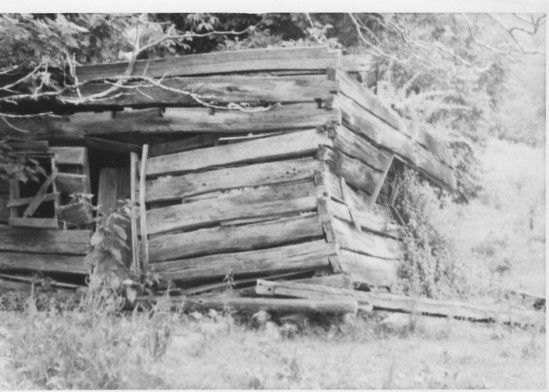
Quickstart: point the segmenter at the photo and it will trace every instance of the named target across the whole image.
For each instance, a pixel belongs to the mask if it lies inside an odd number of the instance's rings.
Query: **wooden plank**
[[[6,252],[2,251],[0,254],[0,270],[36,271],[51,272],[58,272],[78,274],[88,274],[88,265],[84,262],[84,256],[80,255],[54,254],[23,253],[17,252]]]
[[[370,194],[374,191],[376,185],[380,179],[381,174],[377,171],[358,160],[350,157],[338,150],[334,150],[325,146],[321,146],[319,150],[318,158],[327,162],[331,170],[337,175],[344,178],[349,184]]]
[[[88,136],[85,138],[85,142],[88,148],[91,148],[106,151],[118,152],[122,153],[137,152],[141,150],[141,146],[137,144],[129,143],[120,141],[101,138],[97,137],[92,137]]]
[[[58,175],[57,171],[55,169],[45,180],[41,185],[33,199],[26,208],[23,213],[23,218],[29,217],[33,215],[41,204],[43,203],[47,195],[48,189],[56,179]]]
[[[334,138],[334,147],[339,150],[352,157],[359,160],[380,171],[383,171],[390,159],[390,155],[385,151],[381,150],[356,133],[343,126],[338,126],[331,134]]]
[[[216,198],[211,198],[188,203],[179,204],[147,211],[148,234],[152,235],[176,229],[189,230],[220,223],[250,218],[267,217],[272,217],[297,214],[303,212],[316,210],[317,204],[316,190],[313,183],[304,183],[270,186],[265,189],[251,190],[221,195]]]
[[[287,245],[263,249],[240,252],[226,253],[154,263],[149,264],[153,272],[157,272],[164,279],[169,279],[185,281],[191,281],[201,278],[222,278],[231,272],[236,276],[247,275],[271,274],[286,271],[297,271],[315,269],[321,270],[329,268],[329,262],[328,257],[336,252],[334,247],[323,240],[316,240],[310,242]]]
[[[0,222],[2,222],[7,223],[9,219],[9,209],[7,205],[9,199],[9,195],[5,194],[0,194]]]
[[[75,193],[90,193],[90,188],[89,177],[84,174],[62,173],[58,173],[57,177],[55,181],[57,187],[59,192],[63,194],[69,195]]]
[[[201,255],[257,249],[275,246],[293,242],[310,240],[323,237],[323,231],[316,214],[287,218],[241,226],[223,226],[180,233],[163,235],[150,239],[149,244],[150,258],[151,262],[155,262]]]
[[[504,306],[490,306],[454,301],[445,301],[422,298],[416,298],[384,293],[370,292],[369,296],[374,309],[404,312],[409,313],[465,319],[477,321],[496,321],[508,324],[527,324],[538,325],[544,322],[545,318],[545,312],[526,311]]]
[[[111,112],[89,113],[77,113],[70,116],[58,117],[40,117],[12,119],[13,126],[32,131],[34,137],[43,137],[65,139],[78,139],[88,135],[101,135],[138,132],[151,134],[166,133],[211,133],[230,134],[254,131],[258,133],[297,129],[315,128],[329,121],[337,121],[339,117],[337,111],[321,108],[315,103],[301,103],[299,104],[276,105],[267,110],[250,109],[253,111],[229,110],[217,111],[213,115],[209,108],[201,107],[175,108],[166,108],[160,117],[158,109],[130,110],[116,112],[114,118]],[[15,131],[4,123],[0,123],[0,134],[11,134]]]
[[[19,141],[11,140],[7,143],[16,151],[25,150],[32,150],[41,153],[47,153],[49,144],[48,141],[41,141],[31,140]]]
[[[137,153],[132,151],[130,154],[130,202],[131,200],[130,217],[131,243],[132,251],[132,270],[138,273],[141,271],[140,266],[138,255],[139,255],[139,250],[137,226],[136,198],[137,184],[137,166],[138,158]]]
[[[99,210],[105,217],[118,208],[118,200],[130,198],[130,169],[127,167],[101,167],[99,173],[99,178],[97,196]]]
[[[32,229],[11,227],[7,226],[0,226],[0,250],[5,251],[16,251],[36,253],[49,253],[85,255],[89,252],[90,248],[89,242],[91,234],[91,230],[69,230],[65,231],[61,230]]]
[[[378,181],[375,188],[374,192],[370,195],[369,206],[372,207],[375,205],[378,197],[384,184],[388,174],[392,166],[394,158],[394,155],[391,155],[390,161],[388,162],[386,167],[384,169],[381,176]]]
[[[201,106],[190,94],[197,94],[200,99],[213,104],[221,105],[231,103],[284,103],[315,102],[315,99],[327,100],[332,96],[332,92],[337,91],[337,83],[323,75],[268,76],[263,75],[229,75],[225,76],[193,77],[184,78],[180,77],[163,78],[160,86],[142,81],[134,83],[129,83],[109,96],[101,99],[100,105],[133,106],[177,105],[182,106]],[[80,92],[84,97],[96,94],[102,94],[112,88],[112,84],[100,82],[87,84],[80,88]],[[97,106],[98,101],[91,101],[79,105],[79,110],[88,106]],[[76,92],[71,97],[77,98]]]
[[[152,180],[148,180],[146,186],[146,201],[175,200],[203,193],[232,189],[243,187],[264,185],[309,179],[313,178],[315,172],[321,168],[321,162],[311,158],[299,159],[255,164],[237,167],[214,170],[198,173],[191,173],[179,176],[165,176]]]
[[[319,145],[332,145],[332,141],[327,137],[326,133],[315,129],[295,132],[233,144],[211,147],[154,157],[148,160],[147,167],[147,175],[171,174],[176,172],[191,171],[219,166],[241,163],[251,163],[277,159],[284,159],[301,157],[309,155],[313,156],[318,149]]]
[[[57,164],[78,165],[83,166],[87,164],[87,147],[72,147],[50,147],[49,151],[53,153]]]
[[[358,309],[357,302],[352,299],[328,300],[292,299],[261,298],[233,297],[216,297],[206,298],[198,299],[185,299],[183,303],[187,306],[205,308],[223,309],[230,308],[236,311],[243,311],[251,313],[257,312],[261,310],[277,313],[310,313],[335,314],[356,313]]]
[[[337,218],[350,224],[353,222],[353,218],[359,225],[361,229],[379,233],[385,235],[400,239],[403,235],[401,226],[396,223],[388,214],[380,214],[368,209],[354,210],[352,218],[351,216],[349,208],[344,204],[331,200],[327,200],[327,210]]]
[[[215,146],[218,136],[211,134],[202,134],[196,136],[180,139],[172,140],[150,145],[150,156],[153,157],[161,155],[169,154],[201,148]]]
[[[255,293],[261,296],[276,296],[300,298],[323,300],[353,298],[354,294],[353,290],[330,287],[328,286],[279,281],[277,282],[266,280],[258,279],[255,288]]]
[[[34,228],[55,228],[55,229],[59,228],[59,224],[57,218],[50,218],[14,217],[10,217],[9,221],[9,225],[14,226]]]
[[[294,48],[271,48],[216,52],[181,56],[173,56],[156,60],[144,60],[136,61],[133,66],[133,75],[146,75],[153,78],[158,77],[201,75],[246,72],[253,72],[283,70],[322,70],[335,67],[338,61],[339,53],[322,47],[298,47]],[[80,66],[76,68],[76,75],[80,82],[106,79],[124,75],[128,67],[128,62]]]
[[[15,199],[11,200],[7,200],[6,203],[7,208],[10,208],[24,206],[29,204],[35,199],[34,195],[33,197],[28,197]],[[43,201],[44,202],[56,200],[54,199],[59,196],[55,193],[49,193],[44,196]],[[1,197],[3,195],[0,195],[0,199]]]
[[[348,224],[337,219],[333,219],[332,223],[336,238],[339,243],[341,248],[355,252],[387,259],[391,259],[396,260],[402,257],[403,248],[401,242],[393,239],[357,230]]]
[[[147,217],[145,199],[145,191],[147,171],[147,164],[149,144],[144,144],[142,148],[141,163],[139,173],[139,204],[140,210],[139,214],[140,230],[140,235],[142,247],[142,253],[141,266],[142,270],[147,271],[149,262],[149,248],[147,226]]]
[[[455,189],[456,183],[455,177],[451,168],[445,164],[441,162],[438,158],[418,144],[413,142],[409,137],[391,127],[375,116],[360,107],[349,99],[339,96],[334,105],[340,108],[342,113],[343,124],[352,130],[362,135],[371,141],[375,145],[380,146],[395,153],[400,157],[408,164],[418,170],[434,182],[446,188]]]
[[[367,110],[394,128],[402,132],[406,133],[406,127],[399,115],[377,96],[359,83],[342,70],[336,70],[336,79],[338,83],[338,88],[339,92],[355,102],[364,109]]]
[[[395,260],[382,259],[353,252],[342,249],[339,254],[339,262],[344,272],[350,275],[352,281],[365,284],[369,286],[378,286],[391,287],[396,280],[397,272],[397,266]]]

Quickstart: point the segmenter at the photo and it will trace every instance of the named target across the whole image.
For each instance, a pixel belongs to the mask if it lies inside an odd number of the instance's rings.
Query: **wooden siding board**
[[[262,223],[252,224],[241,226],[222,226],[174,234],[167,234],[149,239],[150,262],[152,262],[217,253],[249,250],[276,246],[298,241],[323,237],[323,232],[316,213],[304,216],[289,218],[279,219]]]
[[[91,230],[67,230],[29,229],[4,226],[0,226],[0,251],[15,251],[41,253],[86,255],[90,249],[90,242]]]
[[[344,272],[350,275],[353,282],[362,283],[372,286],[384,286],[389,287],[394,284],[396,277],[396,260],[381,259],[376,257],[365,255],[342,249],[339,254],[339,261]]]
[[[331,141],[324,132],[314,129],[295,132],[233,144],[224,145],[152,157],[147,162],[147,174],[151,176],[186,171],[192,171],[211,167],[273,159],[284,159],[314,154],[320,145],[332,145]]]
[[[249,251],[220,254],[155,263],[151,263],[152,270],[159,273],[162,278],[186,281],[207,277],[216,278],[222,278],[230,272],[237,275],[244,274],[255,274],[262,275],[276,273],[280,271],[291,271],[329,268],[328,256],[334,254],[335,250],[332,245],[327,243],[323,239],[309,242]]]
[[[20,270],[31,271],[58,272],[78,274],[88,274],[88,267],[84,260],[84,256],[80,255],[26,253],[1,251],[0,254],[0,270]]]
[[[243,103],[284,103],[315,102],[315,99],[328,100],[337,89],[335,81],[329,79],[324,75],[262,76],[264,75],[230,75],[226,76],[194,77],[182,78],[178,77],[166,78],[161,81],[162,87],[145,82],[138,82],[139,90],[135,90],[135,84],[128,84],[124,95],[117,93],[100,101],[100,105],[133,106],[175,105],[196,106],[201,106],[189,93],[196,94],[201,99],[214,104]],[[80,91],[83,96],[102,93],[113,87],[110,83],[92,83],[81,86]],[[79,105],[79,109],[99,104],[93,101]]]
[[[151,235],[176,229],[188,230],[227,221],[263,217],[271,217],[281,215],[297,214],[303,212],[316,210],[317,203],[316,198],[316,191],[313,182],[273,186],[257,190],[246,190],[217,197],[155,209],[147,210],[148,233]]]
[[[191,173],[179,176],[163,176],[146,182],[146,201],[174,200],[198,194],[250,186],[256,186],[309,179],[313,179],[314,173],[321,168],[321,162],[311,158],[302,158],[293,160],[254,164],[250,165],[214,170],[197,173]]]
[[[329,68],[335,68],[338,62],[339,52],[331,51],[323,47],[301,47],[299,48],[272,48],[216,52],[181,56],[174,56],[156,60],[140,60],[135,62],[133,66],[133,75],[146,75],[154,78],[175,76],[219,74],[245,72],[255,72],[281,70],[325,70]],[[76,75],[80,82],[86,81],[106,79],[124,75],[129,66],[127,62],[106,64],[86,65],[76,67]]]

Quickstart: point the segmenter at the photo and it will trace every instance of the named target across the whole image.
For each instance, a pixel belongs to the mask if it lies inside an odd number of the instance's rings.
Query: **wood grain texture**
[[[310,240],[323,237],[323,232],[316,213],[298,217],[278,219],[273,221],[239,226],[220,226],[212,228],[197,230],[175,234],[167,234],[149,239],[150,262],[155,262],[194,256],[257,249],[271,247],[293,242]]]
[[[278,102],[282,103],[315,102],[315,99],[328,100],[337,89],[336,82],[328,79],[325,75],[295,75],[291,76],[239,75],[226,75],[228,76],[190,77],[183,78],[179,77],[165,78],[160,82],[164,88],[142,81],[127,84],[122,95],[117,90],[112,96],[101,100],[100,105],[131,106],[138,106],[142,107],[163,105],[192,106],[201,106],[189,93],[196,94],[203,100],[210,103],[219,105],[231,103],[250,103],[257,104]],[[111,84],[100,82],[87,84],[80,88],[81,95],[86,96],[102,93],[113,87]],[[95,106],[98,102],[92,102],[79,105],[79,110]]]
[[[346,154],[361,161],[378,170],[381,171],[387,166],[390,158],[390,154],[374,146],[363,137],[343,126],[339,126],[331,133],[334,139],[334,147]]]
[[[150,156],[153,157],[161,155],[177,153],[179,152],[214,146],[219,138],[218,136],[211,134],[203,134],[195,136],[172,140],[164,142],[150,145]]]
[[[87,147],[81,147],[71,146],[69,147],[50,147],[49,151],[54,154],[54,158],[57,165],[78,165],[82,166],[87,165]]]
[[[0,254],[0,270],[42,271],[45,272],[58,272],[78,274],[88,274],[88,267],[84,261],[84,256],[80,255],[53,254],[24,253],[3,251]]]
[[[352,217],[350,212],[349,207],[344,204],[332,200],[328,200],[327,210],[339,219],[348,223],[351,224],[354,218],[362,229],[375,232],[397,238],[401,238],[403,235],[401,226],[396,223],[387,213],[377,213],[369,209],[355,209]]]
[[[14,226],[20,227],[37,228],[51,228],[55,229],[59,228],[59,224],[57,218],[43,218],[21,217],[10,217],[9,221],[9,225]]]
[[[241,163],[250,163],[269,160],[295,158],[308,155],[313,156],[320,145],[332,145],[331,139],[327,137],[326,133],[315,129],[294,132],[232,144],[218,146],[153,157],[147,161],[147,175],[171,174],[176,172],[191,171],[213,167]]]
[[[350,275],[352,281],[370,286],[378,286],[391,287],[396,280],[397,272],[396,260],[389,260],[365,255],[342,249],[339,254],[339,261],[344,272]]]
[[[341,248],[351,251],[381,258],[396,260],[401,258],[403,250],[402,245],[399,241],[389,238],[358,230],[346,223],[337,219],[332,219],[332,223],[336,238],[339,243]]]
[[[31,229],[20,228],[5,226],[0,226],[0,250],[5,251],[66,254],[85,255],[89,252],[91,232],[90,230],[69,230],[65,231],[61,230]]]
[[[275,48],[226,51],[180,56],[174,56],[156,60],[142,60],[134,62],[133,75],[146,75],[150,77],[163,77],[193,75],[198,75],[285,70],[323,70],[336,67],[339,53],[322,47],[297,47],[295,48]],[[105,79],[123,75],[129,66],[127,62],[106,64],[86,65],[76,67],[76,74],[80,82]]]
[[[147,133],[151,134],[164,133],[214,133],[229,134],[247,132],[261,133],[285,130],[315,128],[329,121],[337,121],[339,117],[337,111],[318,108],[317,103],[301,103],[297,104],[279,105],[265,111],[253,111],[249,112],[237,110],[216,111],[213,115],[208,108],[202,107],[174,108],[166,108],[160,117],[158,109],[129,110],[117,112],[114,118],[111,112],[89,113],[76,113],[70,116],[54,117],[41,117],[13,119],[13,125],[22,129],[31,130],[35,138],[53,137],[61,139],[74,140],[82,139],[87,135],[101,135],[127,133]],[[5,124],[0,123],[0,135],[17,132]]]
[[[315,171],[320,170],[322,162],[311,158],[302,158],[293,160],[270,162],[208,171],[197,173],[191,173],[179,176],[163,176],[153,180],[148,180],[146,186],[146,202],[164,200],[175,200],[203,193],[212,192],[250,186],[257,186],[309,179],[313,178]]]
[[[151,235],[176,229],[190,230],[227,221],[263,217],[275,217],[279,215],[287,215],[316,210],[316,189],[312,182],[294,184],[269,186],[262,189],[248,189],[237,192],[228,193],[215,198],[211,198],[149,210],[147,214],[148,233]]]
[[[99,178],[97,196],[99,211],[106,216],[115,210],[118,206],[117,201],[123,199],[129,199],[131,194],[130,187],[130,169],[127,167],[102,167],[99,172]]]
[[[357,159],[350,157],[338,150],[335,150],[325,146],[321,146],[319,150],[318,158],[327,162],[329,167],[336,175],[344,178],[349,184],[370,194],[375,190],[377,184],[382,174]]]
[[[442,162],[433,154],[418,144],[413,142],[409,137],[398,131],[345,97],[339,96],[335,105],[341,110],[342,114],[343,124],[352,130],[364,136],[375,144],[391,151],[395,153],[410,165],[418,170],[425,175],[431,180],[440,185],[447,188],[454,189],[456,185],[456,180],[451,168]]]
[[[223,278],[231,271],[234,275],[270,274],[282,271],[295,271],[313,269],[324,269],[329,268],[328,256],[335,253],[334,247],[322,240],[275,247],[271,248],[240,252],[226,253],[154,263],[150,265],[153,271],[158,272],[163,279],[169,279],[185,281],[190,281],[200,278]]]

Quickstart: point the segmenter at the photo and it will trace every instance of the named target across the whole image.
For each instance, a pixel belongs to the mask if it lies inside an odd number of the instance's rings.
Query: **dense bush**
[[[451,202],[450,197],[441,191],[437,190],[419,178],[413,170],[405,170],[403,177],[402,189],[397,200],[397,208],[405,226],[406,235],[404,241],[406,252],[404,259],[400,263],[398,273],[400,280],[400,288],[407,294],[437,297],[455,293],[464,294],[467,286],[464,268],[459,262],[454,243],[445,218],[444,208]]]

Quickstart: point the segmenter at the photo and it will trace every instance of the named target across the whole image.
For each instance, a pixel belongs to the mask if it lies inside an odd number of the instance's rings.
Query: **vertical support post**
[[[369,202],[369,206],[372,207],[374,206],[387,176],[390,169],[394,160],[395,156],[396,155],[392,154],[386,167],[379,181],[376,185],[376,187],[370,198]]]
[[[142,254],[142,268],[144,272],[148,268],[149,256],[148,239],[146,217],[145,191],[146,185],[146,167],[149,145],[145,143],[142,148],[141,164],[140,171],[139,194],[140,216],[140,230],[141,234]]]
[[[130,152],[130,199],[132,204],[130,212],[131,234],[132,260],[132,269],[135,273],[140,274],[139,263],[139,248],[138,244],[137,221],[137,215],[135,210],[136,202],[137,180],[137,153],[133,152]]]

